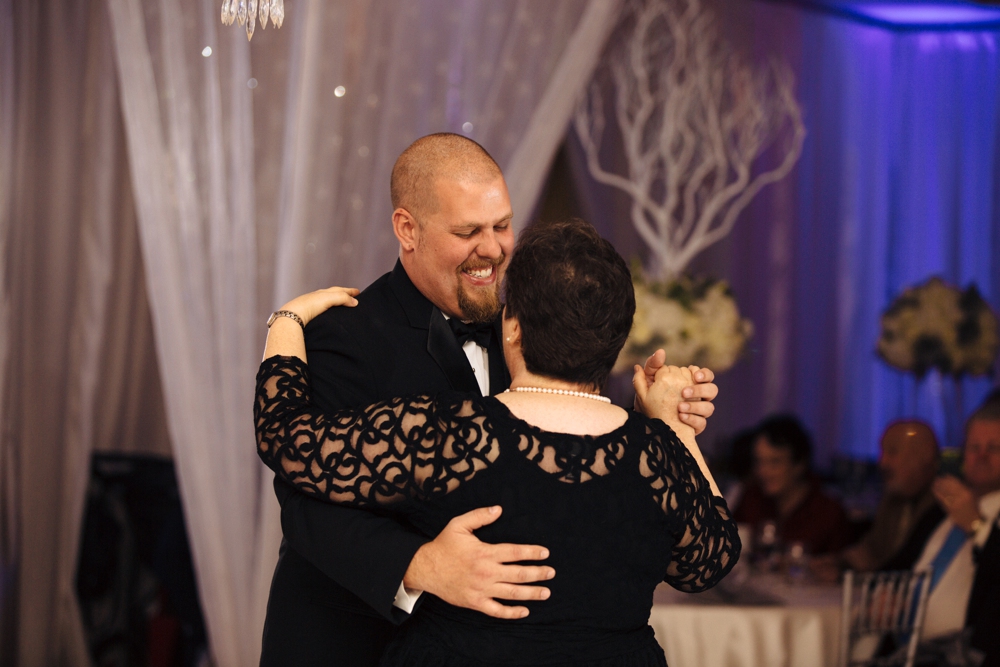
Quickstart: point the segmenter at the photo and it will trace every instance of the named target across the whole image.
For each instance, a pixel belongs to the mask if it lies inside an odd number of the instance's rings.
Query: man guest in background
[[[510,384],[500,345],[499,288],[514,242],[511,205],[501,170],[481,146],[457,134],[435,134],[418,140],[399,156],[391,175],[392,225],[401,250],[395,268],[361,292],[355,308],[334,308],[313,319],[304,332],[316,404],[327,412],[350,406],[362,406],[399,396],[455,390],[497,394]],[[496,600],[540,600],[548,590],[535,584],[556,574],[543,564],[548,552],[540,545],[493,545],[480,542],[472,531],[500,517],[484,508],[456,518],[433,541],[404,524],[365,511],[342,508],[305,497],[276,479],[275,488],[282,506],[283,545],[272,583],[265,624],[261,662],[262,666],[375,666],[395,627],[413,611],[423,593],[432,593],[450,603],[502,618],[516,618],[525,607],[504,605]],[[717,392],[711,371],[699,369],[693,374],[704,383],[683,390],[688,401],[678,406],[697,433],[703,430]],[[650,361],[646,373],[655,373],[656,361]]]
[[[916,564],[917,569],[931,567],[933,571],[923,635],[925,639],[941,638],[967,629],[971,632],[971,645],[987,655],[982,667],[1000,667],[1000,528],[997,523],[1000,512],[1000,396],[992,396],[967,421],[963,453],[963,481],[951,475],[942,476],[933,482],[933,493],[947,515],[931,535]]]
[[[880,441],[879,469],[883,477],[884,492],[871,527],[860,541],[842,553],[842,564],[851,569],[865,571],[884,569],[911,569],[929,536],[943,518],[943,513],[932,491],[932,485],[940,465],[940,454],[937,440],[930,426],[920,420],[901,420],[892,423],[887,427]]]

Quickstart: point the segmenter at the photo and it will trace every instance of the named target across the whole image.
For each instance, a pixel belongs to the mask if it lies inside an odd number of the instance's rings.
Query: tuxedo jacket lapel
[[[479,386],[465,353],[458,344],[455,336],[441,312],[437,307],[433,307],[428,325],[427,351],[447,376],[456,390],[477,393],[481,392]]]
[[[444,373],[455,390],[480,394],[480,387],[470,364],[442,312],[427,299],[412,283],[398,260],[389,278],[389,283],[412,328],[427,330],[427,351]],[[507,388],[510,382],[499,341],[501,334],[499,317],[494,326],[494,332],[488,352],[489,359],[490,393],[495,394]]]

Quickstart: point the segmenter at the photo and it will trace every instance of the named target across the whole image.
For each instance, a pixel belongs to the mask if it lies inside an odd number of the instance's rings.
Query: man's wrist
[[[425,591],[426,589],[422,580],[422,568],[430,564],[427,558],[427,549],[429,541],[417,549],[412,558],[402,580],[402,586],[406,589],[412,591]]]

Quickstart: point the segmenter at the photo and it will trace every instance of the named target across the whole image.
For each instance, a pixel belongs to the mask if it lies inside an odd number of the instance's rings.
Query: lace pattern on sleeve
[[[678,590],[689,592],[699,592],[712,587],[725,577],[738,560],[741,547],[736,525],[724,500],[713,495],[709,483],[688,450],[667,425],[652,420],[646,427],[646,445],[640,457],[640,473],[648,479],[656,500],[667,517],[676,540],[665,581]]]
[[[335,503],[361,507],[385,505],[411,498],[423,498],[452,491],[496,459],[500,449],[496,439],[488,435],[488,421],[480,406],[469,400],[433,400],[426,396],[381,402],[363,408],[342,410],[326,415],[311,403],[307,364],[294,357],[271,357],[263,362],[258,372],[254,412],[259,457],[279,476],[307,494]]]

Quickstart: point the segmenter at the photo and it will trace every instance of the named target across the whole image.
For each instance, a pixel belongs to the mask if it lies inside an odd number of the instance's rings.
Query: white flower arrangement
[[[881,318],[881,332],[877,348],[878,355],[894,368],[915,373],[921,379],[931,368],[954,376],[990,374],[1000,349],[1000,336],[997,317],[982,298],[974,284],[962,291],[937,277],[932,277],[924,284],[904,290],[885,311]]]
[[[634,269],[635,283],[636,311],[631,334],[616,363],[615,371],[631,371],[634,364],[643,364],[648,356],[661,347],[666,351],[666,363],[679,366],[696,365],[710,368],[717,373],[727,370],[736,363],[753,331],[752,322],[742,318],[726,281],[711,279],[693,279],[684,275],[673,281],[646,283],[642,278],[641,270]]]

